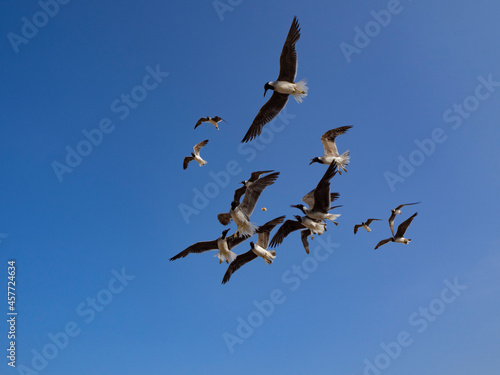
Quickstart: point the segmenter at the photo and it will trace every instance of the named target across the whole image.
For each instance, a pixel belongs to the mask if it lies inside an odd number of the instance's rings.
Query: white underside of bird
[[[213,125],[214,125],[217,130],[219,130],[218,124],[219,123],[213,120],[214,119],[209,119],[208,122]]]
[[[218,257],[221,263],[226,260],[226,263],[230,263],[238,256],[228,248],[227,241],[224,239],[219,239],[217,242],[217,246],[219,250],[219,252],[214,255],[214,257]]]
[[[200,167],[208,163],[206,162],[208,161],[203,160],[199,155],[195,154],[194,156],[194,160],[197,161]]]
[[[230,210],[231,217],[237,226],[236,234],[240,236],[243,234],[253,235],[258,228],[255,224],[251,223],[245,214],[237,206],[235,210]]]
[[[407,239],[403,237],[395,237],[393,240],[393,242],[405,244],[407,244],[411,242],[411,239]]]
[[[273,250],[269,251],[256,244],[255,244],[252,250],[256,255],[264,259],[268,265],[272,263],[276,256],[276,252]]]
[[[346,172],[346,168],[350,161],[350,154],[349,149],[342,154],[338,156],[326,155],[320,158],[324,164],[331,164],[334,160],[337,165],[337,166],[341,168]]]
[[[334,220],[341,216],[341,214],[335,214],[316,212],[311,211],[313,210],[304,209],[306,216],[312,219],[319,220],[329,220],[337,224]]]
[[[326,225],[327,224],[322,221],[318,221],[314,220],[309,217],[305,216],[306,217],[303,217],[301,222],[306,228],[310,230],[312,234],[316,234],[320,235],[323,234],[326,229]]]
[[[368,232],[372,231],[371,230],[368,225],[365,224],[361,226]]]
[[[269,83],[273,86],[275,92],[276,91],[283,94],[288,94],[292,95],[297,102],[300,103],[302,102],[304,97],[307,96],[308,89],[306,80],[305,79],[295,83],[284,81],[277,81]]]

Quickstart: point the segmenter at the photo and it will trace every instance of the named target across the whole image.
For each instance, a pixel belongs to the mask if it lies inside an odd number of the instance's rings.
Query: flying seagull
[[[209,122],[210,124],[214,125],[217,130],[219,130],[218,124],[222,121],[227,122],[218,116],[212,117],[208,116],[206,117],[201,117],[197,122],[194,128],[195,129],[200,125],[205,122]]]
[[[235,190],[234,197],[233,201],[240,202],[241,196],[243,196],[248,186],[249,186],[259,178],[263,174],[273,172],[273,170],[269,170],[265,171],[257,171],[252,173],[250,179],[240,182],[243,186]],[[218,213],[217,217],[219,221],[222,225],[228,225],[232,219],[231,215],[228,211],[227,213]]]
[[[321,140],[323,144],[324,150],[324,155],[322,156],[311,159],[310,165],[316,162],[322,164],[330,164],[334,160],[338,167],[347,172],[346,168],[349,163],[349,152],[348,150],[341,155],[339,155],[335,141],[336,137],[345,133],[353,126],[343,126],[327,131],[322,135]],[[339,175],[341,172],[339,169]]]
[[[371,218],[366,221],[367,222],[363,222],[360,224],[356,224],[354,227],[354,233],[355,235],[360,227],[364,228],[367,232],[369,232],[371,231],[371,227],[370,229],[369,226],[373,221],[378,221],[382,219],[377,219]]]
[[[269,237],[270,233],[276,225],[282,223],[285,217],[286,216],[281,216],[261,226],[256,232],[258,235],[257,243],[250,242],[251,249],[248,252],[238,255],[234,261],[229,266],[223,278],[222,285],[229,281],[233,273],[245,264],[255,259],[260,256],[269,266],[275,258],[276,252],[273,250],[268,251],[267,249],[269,242]]]
[[[337,165],[333,162],[332,162],[315,189],[313,194],[314,198],[314,205],[310,208],[306,208],[303,204],[293,205],[291,207],[299,208],[304,214],[312,219],[321,220],[330,220],[336,224],[334,220],[341,215],[339,214],[330,214],[327,212],[331,209],[330,204],[331,204],[330,179],[337,173]],[[310,194],[309,192],[303,199],[308,197]]]
[[[398,243],[407,244],[411,241],[411,239],[403,238],[405,233],[412,221],[418,213],[416,212],[415,214],[399,225],[396,234],[394,235],[390,238],[380,241],[376,246],[374,250],[375,250],[381,246],[389,242],[394,242]]]
[[[225,237],[230,229],[226,229],[218,239],[211,241],[198,242],[190,246],[176,255],[169,260],[171,261],[185,257],[192,253],[202,253],[206,251],[213,250],[220,250],[214,256],[219,258],[220,262],[226,261],[228,263],[232,262],[236,258],[236,254],[230,250],[249,238],[248,236],[243,236],[239,237],[234,234],[228,237]]]
[[[308,89],[304,80],[294,83],[297,71],[297,56],[295,46],[300,37],[300,29],[298,21],[295,16],[281,53],[280,60],[280,71],[277,81],[266,83],[264,87],[265,91],[264,96],[269,89],[274,91],[270,99],[263,105],[243,139],[242,143],[249,141],[260,135],[264,125],[274,119],[287,103],[290,93],[299,104],[307,94]]]
[[[281,226],[273,237],[270,244],[271,247],[275,247],[282,243],[285,237],[292,232],[297,230],[302,229],[301,234],[301,240],[305,250],[308,255],[309,253],[309,245],[307,239],[307,237],[316,234],[320,235],[326,231],[326,225],[323,221],[319,220],[315,220],[310,218],[306,216],[302,217],[298,215],[295,215],[296,220],[288,220]]]
[[[415,202],[417,203],[402,204],[397,207],[396,208],[391,210],[391,215],[389,219],[388,220],[392,235],[394,236],[394,222],[396,215],[401,214],[401,208],[408,205],[413,205],[421,203],[419,202]]]
[[[258,179],[247,188],[242,202],[234,201],[231,204],[230,213],[231,217],[238,227],[236,233],[243,234],[253,235],[258,227],[250,222],[250,217],[254,210],[258,199],[263,191],[267,186],[272,185],[279,176],[279,172],[275,172]]]
[[[184,171],[188,166],[189,163],[193,160],[197,161],[200,167],[208,163],[200,157],[200,150],[207,144],[209,140],[207,139],[197,144],[193,147],[194,153],[191,153],[191,156],[184,157],[183,166]]]

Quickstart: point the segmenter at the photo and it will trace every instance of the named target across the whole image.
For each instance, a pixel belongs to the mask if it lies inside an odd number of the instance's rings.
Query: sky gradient
[[[20,3],[1,1],[0,171],[3,182],[0,186],[0,287],[7,290],[7,261],[16,260],[16,368],[11,368],[6,357],[0,363],[1,374],[297,374],[490,374],[499,368],[500,330],[500,234],[498,220],[500,180],[500,50],[498,46],[500,4],[489,1],[317,1],[204,1],[88,2],[43,0]],[[338,227],[329,223],[327,233],[310,241],[311,254],[305,254],[298,233],[291,233],[277,249],[277,259],[269,267],[260,258],[239,269],[225,286],[220,284],[227,267],[209,252],[169,262],[170,258],[193,243],[217,239],[225,228],[215,218],[219,212],[228,212],[234,191],[254,170],[279,170],[279,180],[263,192],[251,220],[260,225],[283,214],[292,219],[302,196],[315,187],[327,166],[308,163],[323,152],[320,137],[327,130],[348,124],[354,127],[336,140],[340,152],[350,150],[348,172],[332,178],[332,191],[340,192]],[[298,79],[307,78],[309,93],[301,105],[290,99],[283,112],[252,143],[239,143],[270,93],[263,97],[265,83],[277,79],[281,50],[294,15],[298,17],[302,32],[297,45]],[[406,235],[413,240],[408,246],[390,243],[373,252],[378,241],[391,236],[387,220],[396,205],[419,201],[423,203],[404,208],[395,225],[419,211]],[[0,299],[0,347],[5,354],[10,346],[7,295]],[[201,152],[208,165],[182,170],[182,160],[204,138],[210,140]],[[225,118],[218,131],[208,123],[193,129],[198,118],[209,115]],[[353,233],[354,225],[371,217],[383,219],[370,225],[374,231]],[[239,254],[249,250],[248,240],[233,250]]]

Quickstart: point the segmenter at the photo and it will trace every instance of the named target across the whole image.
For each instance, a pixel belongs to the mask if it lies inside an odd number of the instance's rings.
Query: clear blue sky
[[[500,367],[499,350],[500,234],[498,220],[500,180],[500,50],[498,46],[500,5],[490,1],[321,1],[310,3],[295,1],[76,1],[42,2],[1,2],[0,174],[0,289],[1,374],[346,374],[491,374]],[[223,230],[215,215],[228,210],[234,189],[255,170],[272,169],[281,172],[278,181],[263,192],[251,221],[261,224],[283,214],[291,219],[302,196],[315,186],[327,167],[308,162],[323,152],[319,137],[327,130],[344,125],[355,126],[338,140],[339,151],[351,150],[351,162],[346,173],[332,179],[332,190],[341,193],[338,225],[311,242],[311,255],[305,255],[298,233],[291,234],[278,249],[276,261],[268,267],[260,258],[240,269],[226,285],[220,284],[226,268],[209,252],[170,262],[169,258],[195,242],[216,239]],[[298,17],[303,34],[297,44],[298,79],[307,78],[310,92],[301,105],[289,100],[285,113],[262,138],[241,146],[240,142],[265,99],[263,84],[277,78],[280,52],[294,15]],[[16,260],[16,370],[7,365],[7,260]],[[406,235],[413,240],[408,246],[390,243],[373,252],[376,242],[389,236],[388,212],[398,204],[418,201],[422,204],[405,208],[396,223],[419,211]],[[201,153],[209,163],[201,169],[195,164],[182,171],[182,159],[203,139],[211,140]],[[207,115],[224,117],[220,132],[208,125],[193,129],[198,118]],[[354,237],[353,226],[370,217],[381,218],[370,234],[362,230]],[[247,241],[234,250],[239,254],[250,249]],[[189,206],[192,215],[180,213]]]

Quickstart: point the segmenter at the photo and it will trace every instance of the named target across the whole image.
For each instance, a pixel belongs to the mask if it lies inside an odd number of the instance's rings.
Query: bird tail
[[[371,232],[371,228],[368,227],[364,229],[368,230],[367,231],[367,232]]]
[[[229,224],[232,219],[231,214],[229,213],[221,213],[217,215],[217,217],[220,223],[225,226]]]
[[[298,103],[302,103],[304,97],[307,96],[308,89],[307,85],[307,81],[304,79],[294,84],[296,85],[296,90],[292,95],[297,102]]]
[[[268,265],[272,263],[276,256],[276,252],[275,250],[271,250],[266,252],[266,257],[264,259]]]
[[[345,171],[346,171],[345,167],[346,168],[350,161],[350,156],[349,149],[342,154],[335,158],[337,166]]]
[[[230,251],[229,252],[227,258],[222,252],[218,251],[214,256],[214,257],[218,257],[222,263],[223,262],[226,261],[226,262],[231,263],[237,256],[234,252]]]
[[[333,221],[342,215],[340,214],[328,214],[327,219],[335,223],[336,224],[338,224]]]
[[[253,235],[259,227],[256,225],[250,222],[249,222],[244,225],[244,226],[240,228],[240,235],[242,234]]]

